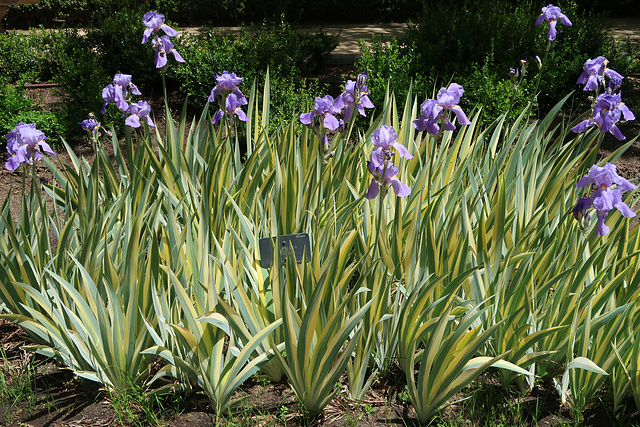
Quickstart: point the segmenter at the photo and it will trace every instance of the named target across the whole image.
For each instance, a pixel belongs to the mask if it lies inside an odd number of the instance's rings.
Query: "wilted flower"
[[[447,114],[448,111],[453,111],[460,125],[467,125],[471,123],[461,108],[458,104],[464,91],[463,87],[455,83],[451,83],[448,88],[441,88],[437,95],[436,100],[428,99],[423,102],[421,106],[421,116],[417,119],[413,121],[413,126],[419,131],[426,131],[431,134],[437,134],[440,129],[438,125],[438,119],[444,130],[455,130],[456,128],[450,120]]]
[[[535,25],[537,27],[544,21],[549,22],[549,30],[547,36],[547,40],[552,41],[556,39],[557,31],[556,27],[558,19],[564,26],[572,26],[572,23],[567,16],[562,13],[560,8],[551,4],[547,6],[542,8],[542,12],[536,20]]]
[[[592,117],[584,120],[572,128],[572,132],[579,133],[583,132],[588,128],[595,125],[599,128],[601,132],[609,132],[619,140],[624,140],[625,136],[620,131],[616,124],[621,118],[631,121],[635,119],[634,114],[629,109],[621,100],[620,94],[612,94],[606,93],[598,96],[592,112]]]
[[[139,101],[136,103],[132,103],[129,108],[128,112],[130,115],[125,121],[125,125],[135,128],[137,128],[141,126],[140,118],[144,118],[150,128],[156,128],[153,122],[149,116],[151,109],[150,105],[145,101]]]
[[[618,175],[616,166],[610,163],[606,163],[603,167],[593,165],[590,169],[587,175],[580,179],[576,185],[577,188],[589,187],[593,185],[595,189],[590,197],[580,198],[573,210],[573,217],[582,222],[586,215],[587,220],[585,225],[588,225],[589,214],[585,211],[592,207],[596,209],[597,213],[598,223],[596,233],[599,236],[607,235],[610,231],[609,227],[605,224],[605,220],[610,210],[614,208],[618,209],[623,216],[630,218],[635,217],[635,212],[628,207],[622,200],[622,191],[631,191],[637,188],[635,185]],[[615,184],[615,188],[611,187]]]
[[[332,96],[328,95],[322,98],[318,97],[315,98],[314,106],[314,110],[308,113],[300,114],[300,122],[306,125],[312,125],[314,117],[319,116],[323,127],[330,130],[335,130],[339,128],[340,124],[335,115],[336,114],[340,113],[340,109],[335,106],[334,99]]]
[[[365,108],[375,108],[368,96],[370,92],[366,85],[366,81],[367,77],[366,73],[362,73],[358,76],[357,81],[348,80],[345,86],[345,90],[335,101],[335,107],[344,112],[344,120],[348,122],[351,120],[354,108],[355,107],[361,116],[366,116]]]
[[[587,211],[587,209],[591,208],[592,204],[591,200],[588,196],[584,198],[579,198],[577,203],[572,210],[572,215],[573,213],[574,218],[582,224],[586,226],[590,220],[590,215]]]
[[[396,176],[399,172],[399,168],[393,165],[392,161],[388,159],[382,148],[378,147],[371,152],[371,159],[368,163],[368,170],[373,176],[370,186],[365,196],[368,199],[373,199],[381,192],[384,199],[388,190],[388,186],[391,185],[396,195],[402,197],[409,195],[412,191],[408,186],[400,181]]]
[[[248,121],[248,118],[244,112],[241,108],[242,105],[239,101],[237,97],[234,93],[230,93],[227,97],[225,103],[225,111],[219,110],[213,118],[212,121],[213,124],[218,124],[226,112],[229,117],[233,117],[233,115],[237,115],[241,121]]]
[[[156,35],[161,28],[168,36],[175,36],[179,34],[176,30],[165,24],[165,16],[156,12],[158,11],[149,11],[144,14],[143,18],[143,22],[146,28],[143,34],[142,44],[147,43],[151,35]]]
[[[37,161],[42,159],[42,152],[53,156],[57,155],[45,141],[47,138],[44,133],[36,129],[35,124],[27,124],[20,122],[15,129],[10,132],[6,135],[8,159],[5,166],[9,171],[13,171],[19,167],[21,163],[33,164],[33,160]]]
[[[164,35],[164,36],[154,38],[152,41],[152,49],[156,52],[155,59],[155,64],[156,68],[160,68],[164,67],[167,63],[167,55],[172,53],[176,61],[185,63],[185,61],[181,55],[174,49],[174,45],[168,36]]]

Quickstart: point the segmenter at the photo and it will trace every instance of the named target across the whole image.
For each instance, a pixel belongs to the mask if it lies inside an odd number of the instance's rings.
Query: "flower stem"
[[[551,41],[549,40],[546,48],[544,58],[541,63],[539,72],[535,87],[533,94],[533,102],[535,102],[538,96],[538,90],[540,85],[541,79],[543,73],[544,67],[548,58],[549,53],[551,45]]]

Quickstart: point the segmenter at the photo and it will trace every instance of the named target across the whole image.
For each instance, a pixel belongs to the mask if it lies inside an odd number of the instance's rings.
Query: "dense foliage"
[[[475,90],[456,83],[438,84],[439,90],[415,95],[406,74],[397,71],[406,96],[387,90],[378,103],[379,83],[362,73],[335,98],[329,94],[273,120],[280,89],[308,65],[304,50],[332,43],[323,36],[305,38],[286,25],[228,38],[212,31],[195,43],[180,42],[170,57],[179,36],[156,12],[143,17],[147,68],[159,72],[166,92],[167,75],[173,75],[198,99],[210,92],[199,117],[189,118],[187,108],[175,119],[165,99],[165,129],[155,127],[143,85],[145,69],[134,79],[118,56],[77,31],[49,34],[53,74],[79,99],[101,93],[107,111],[116,112],[123,131],[107,130],[95,115],[81,122],[96,155],[91,165],[64,143],[71,164],[53,163],[46,134],[33,123],[18,123],[7,137],[7,170],[23,174],[20,215],[13,216],[8,198],[0,208],[0,317],[19,323],[34,342],[24,349],[58,360],[81,378],[102,384],[117,409],[132,396],[204,395],[218,423],[238,401],[236,391],[254,374],[275,382],[286,381],[310,418],[317,417],[339,392],[352,401],[365,399],[377,378],[394,370],[404,377],[407,398],[419,423],[429,424],[449,400],[491,367],[502,385],[526,396],[538,383],[557,394],[557,403],[573,408],[577,424],[588,405],[599,399],[614,413],[628,413],[622,402],[633,400],[640,409],[640,226],[632,224],[640,198],[636,177],[620,177],[613,162],[638,139],[632,136],[604,159],[597,158],[605,133],[625,141],[617,123],[636,119],[621,95],[623,76],[608,67],[604,56],[571,70],[595,99],[581,119],[568,119],[569,93],[542,115],[531,101],[515,115],[516,96],[507,102],[488,84],[477,84],[502,112],[496,120],[481,124],[483,106],[464,103]],[[93,88],[102,79],[80,79],[70,60],[81,57],[80,72],[105,73],[119,67],[101,90]],[[298,258],[280,236],[307,234],[311,248]],[[412,66],[393,44],[377,46],[399,71]],[[269,72],[244,78],[227,69],[203,84],[217,67],[236,67],[249,73],[267,65]],[[494,64],[486,56],[471,72],[478,81]],[[35,162],[43,161],[54,179],[38,180]],[[356,129],[356,117],[367,114],[368,125]],[[124,48],[123,59],[138,55]],[[346,376],[346,388],[334,386]]]
[[[638,61],[633,59],[640,50],[638,43],[614,43],[605,30],[604,17],[591,11],[580,11],[576,2],[567,2],[562,11],[572,17],[573,26],[559,28],[560,42],[552,42],[549,48],[545,29],[534,26],[535,19],[540,13],[540,4],[529,0],[519,2],[482,0],[450,2],[446,1],[426,2],[422,13],[409,23],[404,37],[387,45],[376,39],[370,46],[361,45],[362,58],[357,68],[370,74],[372,87],[377,89],[377,101],[381,100],[382,90],[390,80],[390,88],[397,93],[406,94],[408,80],[413,82],[417,93],[430,94],[433,89],[454,79],[470,91],[466,105],[484,105],[484,121],[494,120],[508,105],[511,97],[509,69],[520,68],[520,60],[527,59],[527,76],[516,97],[515,116],[521,111],[532,96],[539,69],[535,57],[544,58],[549,49],[537,99],[541,109],[546,112],[567,93],[576,89],[575,70],[580,70],[586,59],[602,55],[613,61],[623,74],[639,69]],[[586,96],[579,95],[579,101],[586,102]]]
[[[368,22],[373,20],[396,21],[403,21],[420,10],[421,0],[354,0],[350,2],[347,10],[342,0],[327,0],[320,2],[313,0],[147,0],[140,1],[124,0],[40,0],[39,4],[10,7],[7,19],[9,28],[26,28],[39,25],[54,26],[62,24],[66,26],[99,26],[102,21],[112,15],[124,10],[141,15],[147,10],[161,10],[182,26],[223,25],[237,25],[259,23],[266,19],[276,19],[284,15],[289,22],[317,23],[321,16],[323,22],[340,22],[351,23]]]
[[[71,29],[60,31],[45,30],[33,31],[28,35],[0,34],[0,67],[9,71],[2,77],[17,87],[11,92],[24,98],[21,83],[51,80],[61,85],[61,93],[67,101],[58,112],[50,113],[60,125],[48,127],[54,140],[62,132],[67,138],[80,135],[78,124],[90,112],[98,112],[102,105],[101,90],[115,73],[131,73],[139,86],[160,93],[161,74],[146,65],[153,61],[153,51],[140,43],[142,26],[139,15],[123,12],[107,17],[99,28],[82,31]],[[317,69],[324,56],[337,46],[337,37],[324,34],[301,34],[290,24],[280,21],[242,29],[238,34],[223,34],[210,29],[196,35],[182,34],[177,47],[189,62],[170,70],[167,74],[169,84],[189,96],[194,105],[200,105],[215,85],[215,74],[228,69],[238,71],[250,81],[259,80],[268,67],[273,83],[273,123],[284,120],[302,105],[309,104],[319,92],[317,85],[307,85],[304,76]],[[105,119],[105,124],[117,123],[116,116]]]

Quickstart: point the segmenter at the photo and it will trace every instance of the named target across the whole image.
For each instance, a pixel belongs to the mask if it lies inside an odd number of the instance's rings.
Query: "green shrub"
[[[19,80],[33,82],[46,81],[50,76],[50,61],[46,51],[43,46],[46,42],[47,34],[43,31],[33,31],[27,36],[14,33],[4,33],[0,34],[0,68],[3,78],[14,83]]]
[[[97,113],[101,108],[103,101],[101,97],[102,88],[112,80],[113,75],[109,76],[105,70],[99,53],[90,42],[88,37],[82,35],[76,30],[68,30],[60,33],[51,33],[55,41],[51,46],[51,54],[54,65],[53,70],[53,80],[61,85],[60,93],[65,100],[62,114],[66,137],[79,136],[81,131],[78,125],[79,122],[86,118],[89,112]]]
[[[514,95],[514,88],[508,73],[502,72],[497,72],[489,66],[490,61],[488,59],[483,65],[474,67],[464,80],[465,93],[461,101],[463,108],[468,111],[477,106],[482,107],[480,121],[484,123],[488,123],[508,110],[508,120],[513,121],[524,109],[532,99],[535,81],[528,77],[528,71]],[[529,67],[536,67],[529,63]]]
[[[260,80],[269,67],[271,80],[271,105],[278,106],[271,111],[277,117],[289,117],[291,112],[297,111],[314,96],[320,96],[320,89],[317,84],[307,84],[304,77],[314,70],[320,64],[322,57],[335,48],[337,41],[337,37],[324,34],[311,35],[301,34],[291,25],[285,22],[281,22],[275,25],[264,24],[258,27],[246,28],[236,35],[227,34],[211,29],[198,35],[180,38],[180,52],[186,62],[182,64],[177,63],[169,69],[169,73],[179,83],[181,91],[189,95],[195,106],[201,106],[216,84],[215,73],[226,71],[233,72],[244,78],[244,85],[250,85],[254,79]]]
[[[15,128],[19,122],[28,123],[34,123],[38,129],[42,131],[47,135],[49,142],[54,143],[59,142],[60,137],[63,133],[63,127],[59,121],[59,117],[55,112],[49,111],[41,110],[35,105],[34,101],[27,96],[24,89],[6,81],[0,83],[0,144],[3,150],[6,143],[5,135]]]
[[[154,52],[149,44],[141,44],[144,27],[142,20],[144,12],[136,13],[128,11],[122,11],[106,18],[97,29],[87,33],[87,43],[99,52],[100,66],[108,76],[112,76],[118,73],[131,74],[137,85],[152,85],[161,83],[160,74],[154,67]]]
[[[536,55],[543,59],[548,45],[546,23],[537,28],[533,24],[540,13],[540,5],[528,0],[515,3],[507,0],[491,1],[464,1],[455,2],[425,2],[422,14],[414,23],[407,26],[404,37],[394,41],[373,39],[370,47],[361,44],[361,58],[357,69],[368,71],[372,80],[370,87],[383,88],[390,79],[390,88],[404,96],[409,81],[413,81],[416,94],[426,93],[428,97],[452,79],[466,88],[465,96],[469,104],[479,102],[485,106],[483,121],[490,121],[508,108],[512,93],[508,69],[517,67],[521,59],[528,57],[531,63]],[[578,13],[577,2],[567,2],[561,5],[563,12],[574,22],[572,27],[559,26],[557,40],[552,42],[539,89],[540,93],[537,100],[542,110],[546,111],[570,91],[579,89],[575,82],[582,69],[585,60],[600,55],[613,55],[612,45],[604,31],[605,22],[602,17],[586,13]],[[515,103],[521,106],[526,100],[526,93],[531,97],[533,90],[526,83]],[[536,81],[538,68],[529,64],[528,82]],[[586,102],[586,95],[578,92],[581,100]]]
[[[435,78],[420,71],[419,65],[422,61],[421,53],[412,45],[401,44],[398,39],[384,36],[378,38],[373,36],[369,47],[361,39],[359,43],[361,58],[355,67],[361,72],[367,72],[367,86],[371,93],[370,98],[374,105],[382,105],[388,83],[389,90],[394,92],[397,98],[401,99],[407,95],[409,87],[413,82],[413,92],[418,94],[418,98],[424,95],[434,86]]]

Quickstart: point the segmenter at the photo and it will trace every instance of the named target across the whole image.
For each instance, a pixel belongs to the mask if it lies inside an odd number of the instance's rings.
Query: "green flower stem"
[[[538,75],[538,76],[533,94],[533,101],[537,100],[539,85],[540,87],[541,78],[543,73],[544,67],[548,58],[549,53],[551,45],[551,40],[549,40],[546,48],[544,57],[540,65],[540,69]]]

